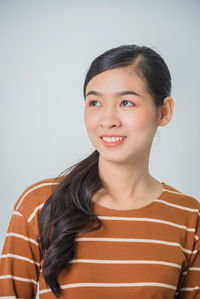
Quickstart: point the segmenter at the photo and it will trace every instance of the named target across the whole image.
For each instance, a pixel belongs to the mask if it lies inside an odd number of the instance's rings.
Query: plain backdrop
[[[0,197],[1,202],[0,217],[0,250],[2,248],[8,225],[14,204],[26,187],[40,180],[57,176],[68,167],[89,155],[94,149],[88,138],[83,119],[84,106],[83,85],[86,73],[93,59],[108,49],[125,44],[135,44],[149,46],[158,52],[165,60],[170,70],[172,77],[172,96],[175,102],[173,118],[166,127],[159,127],[153,143],[150,159],[150,171],[153,176],[162,181],[199,200],[200,196],[199,183],[200,161],[199,157],[200,149],[199,133],[200,125],[200,104],[199,93],[200,79],[199,75],[200,65],[200,17],[200,0],[154,0],[148,1],[120,0],[100,0],[69,1],[53,0],[46,1],[10,0],[0,0],[0,98],[1,104],[0,114],[1,144],[0,151],[1,180]]]

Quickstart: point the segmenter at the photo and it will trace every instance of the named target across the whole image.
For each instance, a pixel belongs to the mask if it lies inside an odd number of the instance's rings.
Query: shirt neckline
[[[129,209],[122,210],[120,209],[114,209],[103,206],[95,202],[91,203],[93,204],[93,206],[97,212],[109,213],[109,212],[114,213],[120,214],[133,212],[142,211],[149,208],[154,205],[157,201],[162,199],[165,193],[168,189],[167,188],[168,185],[164,182],[161,182],[162,186],[163,184],[163,189],[159,196],[153,200],[153,201],[148,204],[144,206],[139,208]]]

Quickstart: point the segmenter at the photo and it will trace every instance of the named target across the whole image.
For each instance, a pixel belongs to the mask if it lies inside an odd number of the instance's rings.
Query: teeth
[[[102,137],[102,139],[108,142],[115,142],[126,138],[124,137]]]

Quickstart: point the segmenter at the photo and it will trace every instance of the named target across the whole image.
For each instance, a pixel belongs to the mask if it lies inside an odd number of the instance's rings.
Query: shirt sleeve
[[[198,213],[196,230],[194,236],[194,243],[192,252],[189,264],[187,270],[182,273],[182,279],[179,290],[178,295],[177,293],[179,299],[189,299],[200,298],[200,213]]]
[[[0,298],[34,298],[36,297],[38,278],[39,280],[40,266],[40,253],[39,246],[36,234],[22,213],[18,210],[19,211],[14,210],[11,217],[5,240],[0,261]]]

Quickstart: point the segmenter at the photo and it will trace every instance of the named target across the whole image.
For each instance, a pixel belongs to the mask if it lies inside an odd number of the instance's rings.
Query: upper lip
[[[125,137],[127,136],[115,134],[109,135],[111,134],[104,134],[100,135],[101,139],[103,137]]]

